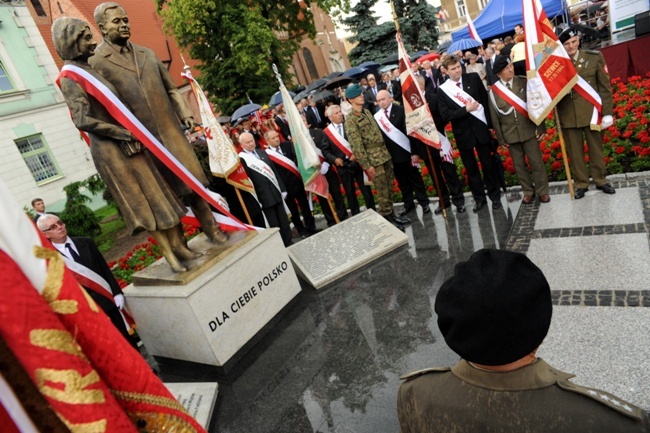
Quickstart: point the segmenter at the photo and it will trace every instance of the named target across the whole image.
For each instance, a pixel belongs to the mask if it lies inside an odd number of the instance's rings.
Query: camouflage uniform
[[[452,368],[435,368],[418,371],[405,376],[398,395],[398,414],[402,433],[455,432],[506,432],[539,433],[570,432],[574,433],[593,432],[650,432],[650,422],[647,414],[640,409],[606,392],[576,385],[568,380],[572,375],[558,371],[542,360],[538,359],[534,363],[510,372],[498,373],[477,369],[463,359]]]
[[[352,111],[345,122],[345,130],[349,144],[361,167],[366,170],[373,166],[375,170],[374,186],[377,191],[378,205],[378,212],[383,216],[393,215],[393,205],[390,194],[394,178],[394,174],[391,157],[385,145],[381,132],[372,115],[368,110],[363,108],[362,112]]]

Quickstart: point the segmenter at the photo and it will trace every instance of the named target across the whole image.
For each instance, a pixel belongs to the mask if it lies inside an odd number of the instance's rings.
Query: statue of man
[[[89,59],[90,65],[115,87],[119,96],[143,125],[166,147],[179,162],[187,168],[198,181],[207,186],[208,181],[192,148],[182,131],[179,121],[186,127],[191,128],[195,125],[191,111],[177,89],[166,68],[151,49],[139,46],[130,42],[130,24],[125,9],[115,2],[106,2],[98,5],[94,12],[94,18],[103,36],[103,42],[95,49],[95,55]],[[227,239],[226,234],[221,231],[213,216],[209,204],[159,162],[161,172],[178,195],[185,198],[199,221],[204,232],[213,241],[223,244]]]

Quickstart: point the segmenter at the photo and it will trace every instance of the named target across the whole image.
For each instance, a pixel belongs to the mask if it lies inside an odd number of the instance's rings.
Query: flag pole
[[[334,206],[331,194],[328,194],[327,200],[332,213],[334,217],[335,223],[337,224],[341,223]]]
[[[442,209],[443,217],[446,218],[446,206],[444,202],[439,184],[436,171],[435,166],[433,162],[430,146],[426,145],[427,152],[433,173],[429,173],[429,174],[433,181],[439,200],[439,205]]]
[[[253,223],[249,213],[247,207],[244,202],[240,192],[239,188],[235,188],[235,191],[244,212],[249,225],[253,225]]]
[[[556,124],[557,128],[559,137],[565,170],[567,175],[567,179],[570,195],[573,200],[575,196],[570,169],[566,152],[565,140],[564,139],[557,108],[554,108]]]

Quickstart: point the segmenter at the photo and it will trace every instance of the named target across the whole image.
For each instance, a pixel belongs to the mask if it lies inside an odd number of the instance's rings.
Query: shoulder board
[[[601,52],[596,50],[592,50],[584,49],[586,50],[582,50],[586,53],[594,55],[598,55],[602,53]]]
[[[434,368],[429,368],[416,371],[409,373],[399,378],[402,380],[408,381],[423,375],[425,374],[437,372],[446,372],[451,371],[451,367],[432,367]]]
[[[644,418],[642,410],[634,405],[627,402],[607,392],[578,385],[566,380],[557,381],[558,386],[562,389],[566,391],[577,393],[592,399],[622,414],[634,419],[641,420]]]

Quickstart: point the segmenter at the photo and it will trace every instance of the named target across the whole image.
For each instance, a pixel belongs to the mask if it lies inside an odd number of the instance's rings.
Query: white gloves
[[[325,175],[328,171],[330,167],[330,165],[329,163],[324,161],[324,162],[321,163],[320,172],[323,175]]]
[[[119,294],[114,296],[114,300],[116,305],[120,310],[123,309],[123,308],[125,304],[125,299],[123,295],[121,294]]]
[[[282,199],[285,200],[287,198],[288,194],[287,192],[281,192]]]
[[[609,115],[605,115],[607,116],[603,116],[601,124],[601,128],[605,129],[613,125],[613,116]]]

